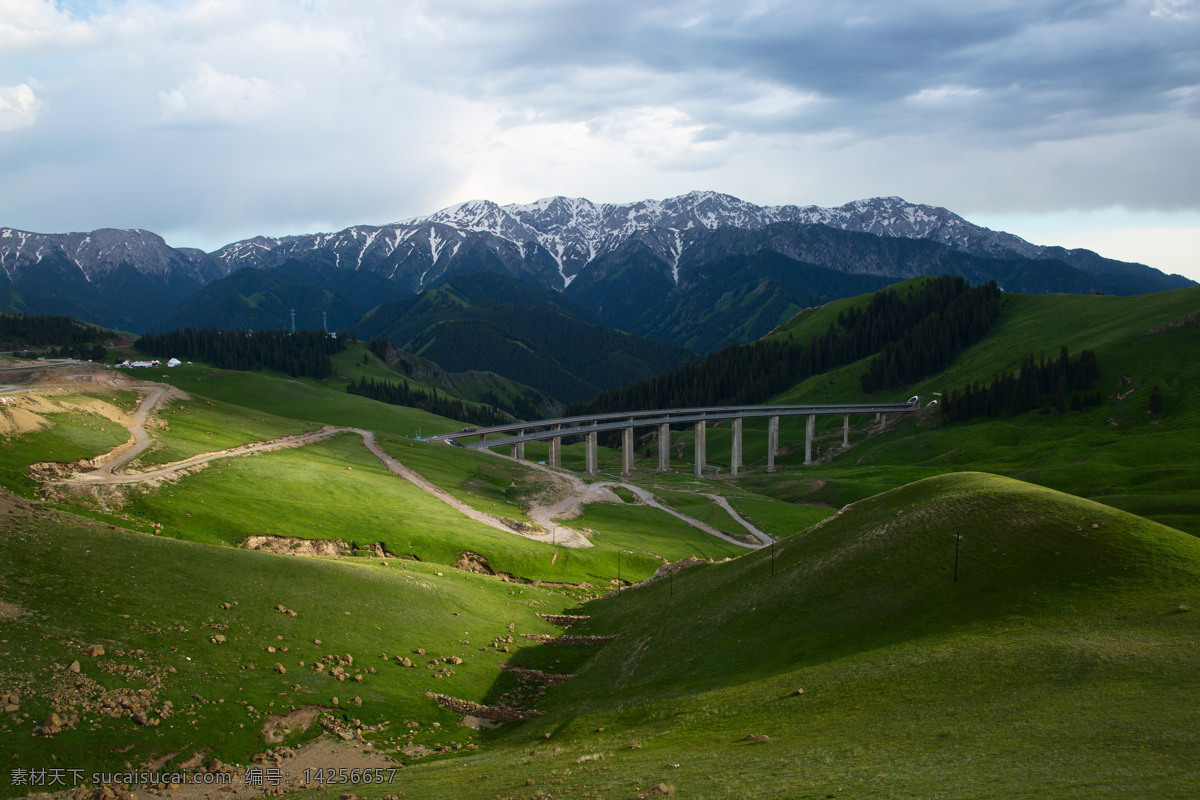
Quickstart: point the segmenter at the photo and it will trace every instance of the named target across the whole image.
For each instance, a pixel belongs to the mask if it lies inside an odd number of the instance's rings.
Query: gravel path
[[[705,496],[712,500],[725,510],[737,523],[741,525],[751,534],[757,538],[765,545],[770,544],[773,540],[772,536],[756,528],[743,518],[728,502],[724,497],[714,494],[706,494]]]
[[[738,522],[763,543],[753,544],[736,539],[721,531],[659,502],[650,491],[632,484],[621,482],[598,482],[589,484],[573,474],[558,471],[544,465],[527,462],[516,462],[525,467],[537,470],[551,476],[559,486],[562,496],[553,503],[533,506],[528,513],[531,520],[560,537],[575,535],[583,537],[582,533],[557,523],[558,519],[570,519],[578,515],[583,505],[596,502],[621,502],[612,490],[615,486],[626,488],[645,504],[668,513],[700,531],[745,549],[757,549],[770,543],[770,537],[748,524],[721,500],[722,504]],[[497,457],[515,461],[511,457],[493,453]]]

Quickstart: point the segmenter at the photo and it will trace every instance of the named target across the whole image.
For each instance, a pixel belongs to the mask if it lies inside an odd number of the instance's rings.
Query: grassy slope
[[[580,676],[547,696],[548,716],[503,732],[492,746],[509,754],[462,760],[452,776],[439,764],[409,771],[412,797],[436,796],[450,782],[478,780],[482,796],[514,794],[527,778],[556,793],[624,798],[664,780],[685,797],[1184,797],[1195,787],[1200,705],[1193,690],[1200,631],[1200,596],[1200,541],[1103,505],[995,476],[963,474],[929,479],[856,504],[837,518],[777,546],[773,576],[770,551],[687,571],[673,580],[589,604],[591,633],[621,633],[617,640],[564,666]],[[538,746],[536,758],[523,753],[546,732],[562,750]],[[953,580],[955,534],[963,533],[958,582]],[[768,735],[765,745],[745,741],[746,733]],[[533,650],[525,656],[535,663],[549,656]]]
[[[123,511],[136,519],[160,523],[168,535],[214,544],[235,544],[254,534],[348,541],[363,547],[379,542],[392,552],[443,565],[454,565],[466,551],[484,556],[492,569],[530,579],[597,584],[605,575],[616,574],[617,554],[624,545],[615,532],[612,544],[605,537],[591,550],[572,551],[497,530],[473,521],[404,480],[388,473],[362,445],[358,437],[348,434],[319,444],[219,462],[156,490],[133,492]],[[625,563],[626,574],[639,580],[652,572],[661,561],[642,557]],[[674,541],[660,535],[663,547],[679,549]]]
[[[1195,540],[1105,507],[987,476],[948,476],[863,502],[813,533],[794,537],[778,547],[773,579],[768,552],[705,568],[597,606],[592,629],[623,634],[587,664],[568,648],[528,650],[521,659],[553,669],[581,669],[581,678],[550,694],[553,716],[499,732],[487,756],[457,763],[450,774],[435,764],[412,771],[410,796],[437,795],[480,775],[480,797],[521,792],[525,777],[623,798],[663,778],[687,796],[939,796],[1033,796],[1041,786],[1056,793],[1175,795],[1195,771],[1197,710],[1187,685],[1196,664],[1196,620],[1177,609],[1198,603]],[[1194,447],[1195,324],[1143,339],[1134,335],[1192,312],[1200,296],[1186,289],[1149,298],[1071,298],[1062,309],[1041,299],[1010,296],[994,338],[964,354],[933,387],[991,377],[996,352],[1095,348],[1105,381],[1125,374],[1163,386],[1167,409],[1159,425],[1147,425],[1144,390],[1103,410],[1069,417],[986,421],[916,430],[913,419],[850,452],[854,461],[741,483],[777,497],[847,502],[928,475],[981,466],[1146,509],[1162,519],[1173,501],[1181,528],[1196,517]],[[316,385],[193,367],[173,371],[172,379],[201,394],[312,422],[353,423],[410,436],[421,423],[456,427],[437,418],[327,391]],[[474,471],[473,463],[450,463],[432,446],[410,448],[397,437],[384,443],[404,460],[423,459],[442,485],[499,508],[519,508],[524,497],[515,475]],[[244,460],[261,486],[283,486],[287,499],[304,498],[327,469],[359,473],[345,490],[359,497],[377,492],[369,464],[334,443],[294,487],[282,479],[296,468],[260,466],[282,454]],[[808,381],[788,395],[787,400],[856,398],[859,365]],[[588,509],[619,535],[672,534],[649,518],[626,519],[633,505]],[[784,505],[755,495],[747,508],[783,525],[830,513],[827,508]],[[943,587],[953,533],[964,530],[962,582]],[[564,751],[527,757],[528,740],[549,731]],[[595,552],[611,576],[616,554],[630,545],[614,539]],[[727,457],[727,433],[709,432],[710,463]],[[820,332],[834,303],[800,320]],[[746,731],[768,733],[773,742],[757,747],[739,741]],[[247,479],[230,463],[221,492]],[[978,559],[981,539],[995,546],[982,573]],[[622,567],[632,573],[653,568],[626,554]],[[841,443],[831,419],[823,447]],[[800,429],[784,426],[784,441],[794,444]],[[797,684],[807,687],[802,700],[787,696]],[[165,501],[165,489],[154,512],[179,507]],[[504,680],[481,690],[494,699]],[[986,576],[964,592],[967,576]],[[310,516],[298,508],[293,529]],[[214,530],[237,520],[211,521]]]
[[[429,385],[414,380],[393,369],[371,352],[364,342],[351,342],[345,351],[331,356],[334,376],[327,384],[343,392],[350,381],[365,377],[387,382],[407,384],[410,388],[428,391]],[[443,395],[447,394],[461,398],[469,405],[480,405],[482,396],[489,391],[493,392],[503,400],[515,400],[533,397],[537,393],[525,385],[491,372],[476,372],[450,376],[451,389],[438,383],[436,389]]]
[[[22,434],[9,434],[0,440],[0,485],[26,497],[36,496],[41,486],[27,476],[27,469],[31,464],[44,461],[69,462],[94,456],[125,442],[130,436],[121,425],[93,413],[83,407],[87,402],[98,399],[129,412],[137,407],[139,397],[134,393],[107,389],[93,394],[58,395],[48,398],[61,410],[49,411],[39,406],[35,412],[45,424],[36,431]]]
[[[775,482],[752,476],[744,485],[790,499],[801,497],[840,505],[921,477],[967,468],[994,471],[1105,502],[1200,535],[1200,466],[1192,455],[1200,438],[1200,368],[1193,355],[1200,350],[1200,325],[1193,323],[1147,336],[1149,331],[1192,314],[1200,304],[1200,288],[1133,297],[1038,295],[1006,295],[1003,312],[988,339],[962,353],[946,372],[915,386],[891,393],[895,397],[916,392],[929,399],[931,393],[990,379],[997,370],[1014,368],[1023,354],[1044,352],[1052,357],[1063,344],[1075,353],[1084,348],[1096,350],[1100,369],[1099,387],[1108,397],[1102,407],[1065,417],[1029,415],[975,420],[942,427],[939,415],[931,413],[923,426],[908,419],[890,433],[861,444],[826,466],[804,470],[807,481],[795,495],[779,494]],[[865,365],[856,364],[811,379],[774,399],[780,403],[862,399],[857,380]],[[818,432],[826,435],[818,450],[835,451],[840,444],[840,418],[819,419]],[[800,466],[802,433],[785,425],[780,439],[792,447],[781,463]],[[804,316],[805,331],[822,331],[837,310],[835,303]],[[1161,385],[1165,411],[1159,419],[1146,414],[1150,386]],[[851,441],[861,442],[871,420],[857,419]],[[1123,400],[1114,399],[1113,392],[1135,390]],[[722,457],[710,442],[710,461]]]
[[[640,580],[650,574],[668,557],[736,555],[741,550],[696,532],[659,511],[643,506],[597,508],[582,523],[596,530],[596,548],[575,551],[495,530],[467,519],[453,509],[389,473],[363,448],[357,436],[347,434],[316,445],[219,461],[158,487],[129,489],[125,503],[110,513],[93,500],[70,505],[97,519],[147,531],[158,525],[169,536],[211,544],[236,544],[255,534],[344,540],[364,547],[381,541],[390,551],[451,567],[467,552],[482,555],[492,569],[526,578],[603,587],[621,571],[625,580]],[[384,449],[462,501],[498,516],[520,521],[533,498],[547,487],[545,475],[490,455],[386,433],[423,424],[427,430],[445,430],[454,424],[425,413],[350,396],[330,388],[261,374],[218,371],[198,364],[170,369],[166,377],[192,394],[192,400],[170,402],[160,416],[166,427],[150,426],[157,445],[139,460],[145,466],[259,439],[310,429],[319,424],[366,425],[385,429],[378,439]],[[23,473],[29,462],[41,459],[71,460],[96,455],[126,438],[119,426],[87,415],[54,414],[50,429],[9,439],[0,455],[14,487],[31,496],[39,489]]]
[[[312,430],[319,426],[312,423],[307,424],[247,409],[228,403],[217,404],[212,401],[192,398],[187,400],[171,400],[161,404],[156,413],[159,424],[148,424],[147,429],[154,441],[152,446],[128,466],[132,469],[148,469],[154,466],[182,460],[195,455]]]
[[[213,747],[215,757],[243,763],[263,746],[259,731],[266,714],[309,703],[331,708],[333,696],[365,723],[392,722],[392,730],[370,737],[389,749],[408,731],[398,721],[418,721],[417,743],[471,742],[478,735],[456,725],[455,717],[422,696],[429,689],[480,701],[486,695],[506,654],[479,649],[515,623],[518,631],[548,632],[552,629],[533,612],[553,613],[567,600],[559,594],[431,565],[354,559],[336,562],[247,552],[111,530],[97,523],[9,510],[0,537],[0,594],[19,611],[14,618],[0,614],[0,690],[19,691],[27,718],[0,718],[0,737],[17,765],[51,764],[50,756],[71,754],[71,767],[113,769],[175,752],[181,762],[197,749]],[[164,670],[154,706],[170,699],[176,713],[152,729],[87,712],[81,725],[49,739],[30,736],[33,727],[50,713],[50,687],[79,690],[88,678],[107,688],[147,688],[150,681],[104,671],[122,663],[144,671]],[[332,653],[354,655],[356,669],[376,668],[362,683],[340,683],[299,665]],[[436,680],[423,661],[453,654],[465,659],[451,677]],[[411,656],[418,666],[410,669],[380,658],[381,654]],[[227,625],[225,645],[211,644],[212,624]],[[106,655],[90,660],[80,651],[95,642],[105,646]],[[81,677],[62,669],[74,660],[81,661]],[[15,794],[7,780],[0,782],[0,797]],[[278,612],[277,603],[298,612],[294,619]],[[266,646],[288,646],[288,652],[266,653]],[[224,602],[238,604],[227,612],[217,607]],[[286,675],[272,668],[283,662]]]

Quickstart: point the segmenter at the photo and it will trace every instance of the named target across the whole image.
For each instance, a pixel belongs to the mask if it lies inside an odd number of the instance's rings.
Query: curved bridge
[[[598,470],[598,433],[605,431],[621,430],[622,434],[622,475],[629,475],[633,466],[633,430],[638,427],[658,427],[658,470],[669,470],[669,433],[671,425],[692,424],[695,428],[695,475],[702,476],[705,463],[705,434],[708,421],[733,420],[731,473],[737,475],[742,465],[742,422],[748,418],[768,418],[767,472],[773,472],[778,449],[779,419],[784,416],[807,416],[805,443],[805,464],[812,463],[812,447],[816,417],[820,415],[843,415],[843,446],[849,445],[849,418],[851,414],[875,414],[882,426],[888,414],[905,414],[920,410],[919,398],[915,396],[902,403],[807,405],[725,406],[666,409],[566,417],[460,430],[428,437],[472,449],[511,446],[513,458],[524,459],[524,442],[540,440],[550,440],[549,466],[561,468],[561,441],[564,436],[584,436],[586,444],[586,474],[595,474]],[[487,435],[511,434],[488,440]]]

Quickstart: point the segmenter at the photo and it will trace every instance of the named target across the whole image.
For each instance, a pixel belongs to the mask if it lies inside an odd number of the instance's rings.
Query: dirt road
[[[558,524],[556,520],[573,518],[579,514],[582,506],[593,502],[621,502],[611,489],[618,487],[631,491],[641,502],[671,515],[700,531],[746,549],[757,549],[770,543],[770,536],[752,526],[734,512],[725,500],[714,495],[708,495],[729,512],[733,518],[763,543],[754,544],[738,540],[707,524],[686,515],[658,501],[651,492],[641,487],[623,482],[599,482],[590,484],[571,474],[557,471],[547,466],[526,462],[519,462],[523,466],[540,471],[551,476],[560,487],[559,496],[553,503],[533,506],[527,513],[532,521],[559,536],[575,535],[582,536],[578,531]],[[497,457],[513,460],[509,457],[496,453]]]
[[[596,502],[620,502],[611,489],[618,486],[630,490],[641,502],[670,514],[696,529],[740,547],[756,549],[770,542],[770,537],[747,523],[720,496],[708,495],[763,544],[743,542],[661,503],[647,490],[635,485],[621,482],[588,483],[573,475],[528,462],[520,462],[524,467],[538,470],[550,476],[553,482],[553,500],[533,506],[528,512],[529,519],[543,531],[520,531],[494,515],[479,511],[436,486],[383,450],[372,431],[357,428],[328,426],[317,430],[200,454],[145,471],[117,472],[153,444],[145,425],[151,413],[164,399],[187,396],[172,387],[157,383],[135,383],[111,375],[106,382],[118,388],[135,390],[146,394],[136,412],[121,421],[131,434],[130,440],[91,461],[93,469],[51,481],[50,485],[69,486],[125,485],[154,482],[170,478],[182,472],[216,460],[307,445],[346,433],[358,435],[367,449],[391,472],[473,520],[497,530],[565,547],[581,549],[594,546],[582,532],[559,523],[578,515],[583,505]]]

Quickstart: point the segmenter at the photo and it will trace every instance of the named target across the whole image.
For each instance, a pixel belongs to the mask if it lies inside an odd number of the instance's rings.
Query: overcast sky
[[[1200,0],[933,0],[833,2],[586,0],[0,0],[0,225],[43,232],[139,227],[161,233],[171,245],[214,248],[251,235],[326,231],[411,218],[469,198],[521,203],[559,194],[617,203],[711,188],[752,202],[833,205],[884,194],[946,207],[980,224],[1008,230],[1041,244],[1081,246],[1200,279]]]

